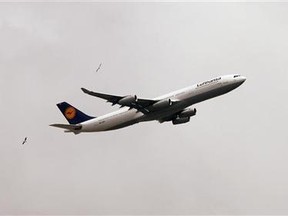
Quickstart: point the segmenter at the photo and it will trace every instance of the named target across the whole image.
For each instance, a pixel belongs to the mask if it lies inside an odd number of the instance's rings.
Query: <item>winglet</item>
[[[84,93],[89,94],[90,92],[90,91],[82,87],[81,89]]]

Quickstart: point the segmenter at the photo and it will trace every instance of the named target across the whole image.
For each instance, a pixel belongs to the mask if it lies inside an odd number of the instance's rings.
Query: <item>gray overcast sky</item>
[[[288,51],[288,3],[282,3],[68,3],[0,3],[0,109],[1,113],[0,190],[0,214],[288,214],[288,137],[287,133]],[[97,116],[116,110],[103,101],[83,94],[79,87],[85,87],[97,91],[122,95],[136,93],[139,97],[150,98],[218,76],[237,72],[248,78],[241,87],[226,95],[195,105],[199,113],[187,124],[174,126],[170,123],[149,122],[110,132],[74,135],[64,133],[59,129],[48,127],[52,123],[67,123],[55,104],[62,101],[68,101],[88,114]],[[29,136],[27,144],[22,147],[21,143],[25,136]],[[102,68],[97,74],[95,70],[102,61]]]

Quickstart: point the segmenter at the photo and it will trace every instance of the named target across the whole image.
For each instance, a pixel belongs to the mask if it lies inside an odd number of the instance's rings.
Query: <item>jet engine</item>
[[[159,101],[152,105],[153,108],[156,109],[162,109],[168,107],[172,105],[172,103],[171,99],[167,99]]]
[[[178,116],[181,118],[186,117],[190,117],[196,115],[197,110],[194,108],[186,108],[188,109],[184,109]]]
[[[182,118],[178,117],[172,120],[173,125],[181,124],[186,123],[190,121],[190,117],[180,117]]]
[[[136,102],[137,101],[137,97],[136,95],[132,96],[134,95],[130,95],[126,96],[118,101],[119,104],[123,106],[127,106],[131,105],[131,104]]]

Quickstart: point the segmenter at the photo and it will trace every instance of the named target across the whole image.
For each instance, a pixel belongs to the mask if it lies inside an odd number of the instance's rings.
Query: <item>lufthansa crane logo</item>
[[[68,107],[67,109],[66,107],[65,113],[65,117],[70,120],[74,118],[76,115],[76,111],[74,107]]]

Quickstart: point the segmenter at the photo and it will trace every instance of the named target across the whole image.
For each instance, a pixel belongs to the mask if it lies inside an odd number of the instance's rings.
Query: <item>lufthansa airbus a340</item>
[[[227,93],[238,87],[245,82],[246,78],[237,74],[227,75],[208,80],[170,93],[153,99],[145,99],[139,98],[135,95],[119,96],[100,93],[95,92],[82,88],[83,92],[89,95],[104,99],[105,100],[113,105],[117,104],[122,107],[118,110],[99,117],[92,117],[85,114],[66,102],[56,104],[69,123],[70,124],[55,124],[49,125],[60,128],[65,129],[65,132],[73,132],[74,134],[78,134],[82,132],[93,132],[113,130],[125,127],[139,122],[156,120],[160,122],[160,123],[170,121],[175,125],[189,122],[191,117],[196,114],[196,109],[192,105]]]

